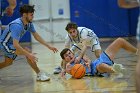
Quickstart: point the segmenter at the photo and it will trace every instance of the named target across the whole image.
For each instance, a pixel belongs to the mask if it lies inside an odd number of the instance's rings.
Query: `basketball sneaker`
[[[124,74],[126,73],[126,69],[124,68],[122,64],[120,64],[114,63],[113,65],[113,69],[117,72]]]
[[[59,65],[58,67],[54,68],[54,74],[58,74],[61,73],[62,69]]]
[[[49,78],[44,72],[39,72],[37,75],[37,76],[36,80],[39,81],[49,81],[50,80],[50,76]]]

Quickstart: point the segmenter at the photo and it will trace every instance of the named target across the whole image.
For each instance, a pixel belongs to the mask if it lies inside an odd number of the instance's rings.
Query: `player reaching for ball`
[[[139,52],[137,48],[136,48],[124,39],[123,38],[119,38],[117,39],[107,47],[107,49],[103,52],[102,53],[98,59],[94,60],[91,61],[88,57],[84,55],[80,60],[79,64],[83,64],[84,65],[86,69],[86,73],[88,72],[89,74],[89,72],[93,75],[102,76],[106,76],[110,73],[118,72],[120,73],[124,73],[126,71],[124,67],[123,68],[122,64],[117,64],[113,62],[113,60],[115,56],[117,53],[121,48],[125,50],[133,53],[138,54],[138,52]],[[62,64],[63,71],[61,72],[62,76],[66,74],[64,73],[68,73],[71,74],[71,70],[74,65],[74,64],[78,64],[74,62],[76,61],[75,60],[76,56],[72,53],[70,49],[66,48],[62,50],[60,54],[61,58],[66,62]]]
[[[34,71],[36,72],[37,76],[37,80],[42,81],[47,81],[51,79],[43,72],[41,72],[36,63],[38,60],[38,59],[35,55],[35,54],[31,52],[32,51],[27,48],[23,48],[20,44],[19,42],[20,40],[27,31],[29,31],[37,41],[46,47],[51,50],[55,53],[58,51],[56,48],[50,45],[44,41],[41,37],[36,31],[32,22],[34,15],[34,10],[35,12],[34,6],[33,6],[26,4],[20,7],[20,11],[21,17],[16,19],[8,24],[6,28],[0,37],[0,50],[4,51],[5,59],[3,62],[0,62],[0,69],[1,69],[8,66],[12,64],[17,56],[18,55],[22,55],[26,56],[27,61]]]

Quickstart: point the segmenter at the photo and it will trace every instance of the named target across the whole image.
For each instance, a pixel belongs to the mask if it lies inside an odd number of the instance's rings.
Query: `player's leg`
[[[29,58],[28,60],[28,57],[26,57],[28,64],[32,67],[34,71],[38,74],[40,71],[36,63],[35,62],[31,62]],[[31,50],[29,48],[25,47],[24,49],[29,52],[31,53]],[[18,55],[19,55],[23,54],[19,51],[14,52]]]
[[[109,56],[112,61],[117,53],[121,48],[126,50],[127,51],[134,53],[138,52],[137,51],[137,48],[136,48],[127,41],[126,40],[122,38],[119,38],[117,39],[112,43],[109,45],[105,51],[108,56]]]
[[[0,69],[1,69],[8,66],[12,64],[14,60],[12,58],[6,57],[5,58],[4,62],[0,62]]]
[[[111,73],[115,72],[115,70],[111,67],[113,66],[110,66],[104,63],[103,63],[99,65],[95,68],[97,69],[99,73],[108,73],[106,72]]]
[[[0,69],[8,66],[12,64],[14,61],[17,55],[14,53],[15,50],[16,49],[11,46],[13,45],[8,46],[4,46],[0,44],[0,48],[3,52],[5,56],[4,57],[5,60],[2,62],[0,62]]]
[[[42,81],[47,81],[51,79],[47,76],[46,75],[45,73],[40,71],[40,70],[35,62],[30,61],[30,58],[29,60],[27,56],[26,58],[28,63],[36,73],[37,75],[37,80]],[[26,47],[25,49],[24,47],[25,50],[31,53],[31,50],[30,49]],[[19,55],[23,54],[19,51],[14,52],[18,55]]]
[[[120,64],[116,64],[112,66],[111,66],[107,64],[103,63],[101,64],[96,67],[99,73],[112,73],[117,72],[125,74],[126,72],[125,68]]]

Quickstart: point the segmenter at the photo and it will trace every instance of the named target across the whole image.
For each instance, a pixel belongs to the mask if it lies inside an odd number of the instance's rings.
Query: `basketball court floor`
[[[27,46],[31,48],[33,52],[37,53],[36,55],[39,59],[38,65],[41,70],[46,72],[51,78],[51,80],[46,82],[40,82],[36,81],[36,75],[35,73],[30,67],[26,61],[24,56],[19,56],[17,57],[15,62],[11,66],[1,69],[0,70],[0,93],[136,93],[135,86],[135,74],[134,74],[137,61],[137,56],[134,55],[123,50],[120,51],[117,55],[114,61],[114,62],[118,63],[122,63],[127,70],[128,73],[124,75],[117,73],[113,74],[112,73],[110,77],[95,77],[87,76],[81,79],[74,79],[72,78],[68,75],[66,75],[66,79],[60,77],[60,75],[54,75],[53,73],[53,69],[60,64],[61,59],[59,55],[59,53],[63,48],[64,43],[51,43],[51,44],[59,49],[59,52],[55,54],[54,53],[43,46],[39,44],[31,44],[33,45],[27,44],[23,44],[23,46]],[[112,42],[112,38],[108,40],[102,40],[101,42],[101,46],[103,50]],[[136,40],[133,38],[127,40],[136,47]],[[4,60],[3,59],[1,51],[0,54],[0,61]]]

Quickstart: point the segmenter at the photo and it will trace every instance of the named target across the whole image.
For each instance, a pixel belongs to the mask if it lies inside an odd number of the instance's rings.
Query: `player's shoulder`
[[[22,26],[23,24],[23,23],[20,18],[18,18],[14,20],[10,23],[8,24],[11,25],[12,24]]]
[[[23,23],[22,22],[19,18],[14,20],[8,24],[10,29],[11,26],[13,29],[23,29]]]
[[[86,29],[86,27],[78,27],[77,30],[80,31],[84,29]]]

